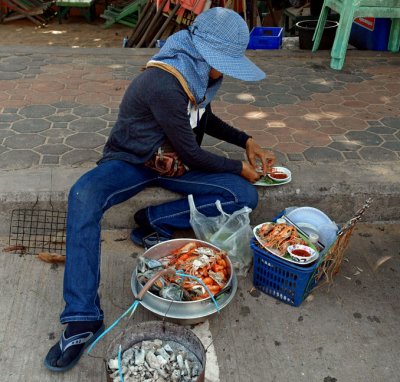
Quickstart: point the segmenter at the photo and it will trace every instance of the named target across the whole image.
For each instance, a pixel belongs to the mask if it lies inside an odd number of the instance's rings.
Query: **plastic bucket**
[[[311,50],[313,46],[313,42],[312,40],[318,21],[318,20],[304,20],[296,23],[296,28],[298,32],[299,38],[299,45],[300,49]],[[327,50],[332,48],[335,37],[336,31],[338,24],[339,23],[335,21],[327,20],[325,25],[323,33],[318,50]]]

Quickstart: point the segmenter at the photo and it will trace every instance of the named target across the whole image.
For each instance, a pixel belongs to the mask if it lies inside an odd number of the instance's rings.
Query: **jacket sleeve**
[[[188,97],[177,80],[173,76],[168,74],[163,82],[149,84],[151,97],[147,100],[153,116],[180,157],[189,168],[210,172],[227,172],[240,174],[242,167],[241,161],[228,158],[214,154],[201,148],[196,141],[196,137],[191,127],[188,114]]]

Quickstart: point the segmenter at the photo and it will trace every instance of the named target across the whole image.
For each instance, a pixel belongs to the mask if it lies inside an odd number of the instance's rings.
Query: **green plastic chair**
[[[325,25],[330,8],[340,15],[339,25],[337,29],[333,46],[331,52],[331,69],[341,70],[344,63],[350,34],[354,18],[361,17],[391,18],[392,22],[391,27],[388,45],[388,50],[392,52],[398,52],[400,45],[400,0],[324,0],[323,6],[319,18],[313,38],[313,52],[317,51],[323,34]]]

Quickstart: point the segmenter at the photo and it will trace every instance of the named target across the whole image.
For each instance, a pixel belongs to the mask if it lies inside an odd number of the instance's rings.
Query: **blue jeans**
[[[135,165],[117,160],[104,162],[82,176],[70,190],[68,202],[66,256],[64,279],[64,298],[66,305],[61,315],[61,322],[102,320],[104,316],[100,306],[98,291],[100,279],[100,237],[102,216],[107,209],[132,197],[149,186],[158,186],[186,196],[181,199],[149,207],[149,222],[155,230],[164,236],[171,237],[174,231],[180,229],[190,229],[190,211],[186,195],[193,194],[197,209],[207,216],[215,216],[219,213],[215,206],[216,199],[221,201],[224,211],[231,213],[245,206],[255,209],[258,201],[258,195],[254,186],[239,175],[224,173],[207,173],[196,171],[190,171],[179,177],[161,177],[155,172],[141,165]]]

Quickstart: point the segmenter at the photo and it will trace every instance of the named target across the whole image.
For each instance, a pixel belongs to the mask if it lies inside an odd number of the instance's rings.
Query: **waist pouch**
[[[145,161],[145,166],[157,172],[161,175],[171,177],[180,176],[184,174],[187,170],[187,168],[179,157],[177,153],[168,145],[163,146],[159,147],[156,153],[146,162]]]

